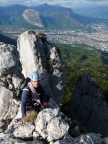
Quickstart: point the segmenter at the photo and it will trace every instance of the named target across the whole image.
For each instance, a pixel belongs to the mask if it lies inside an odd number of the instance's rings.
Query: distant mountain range
[[[108,5],[102,5],[104,4],[100,5],[94,5],[96,4],[92,5],[94,4],[87,6],[89,5],[87,5],[83,7],[79,7],[73,10],[76,12],[76,13],[82,15],[82,16],[91,17],[104,19],[108,19]]]
[[[50,29],[69,30],[85,28],[85,25],[96,23],[104,23],[108,25],[108,19],[104,18],[100,18],[88,16],[83,16],[79,14],[76,14],[72,9],[59,6],[54,6],[45,4],[34,7],[30,7],[19,5],[14,5],[10,6],[0,7],[0,28],[10,27],[15,28],[33,28]]]

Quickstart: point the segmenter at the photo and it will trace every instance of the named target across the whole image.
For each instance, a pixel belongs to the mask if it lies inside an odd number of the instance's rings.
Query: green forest
[[[107,53],[105,53],[105,54],[95,48],[86,45],[72,44],[74,45],[64,44],[56,44],[57,47],[60,48],[61,53],[63,61],[64,61],[65,65],[66,80],[65,89],[65,93],[63,101],[63,103],[65,103],[69,102],[70,98],[72,98],[72,94],[73,95],[77,80],[83,75],[87,73],[88,74],[95,80],[97,84],[100,88],[105,96],[107,95],[108,91],[108,72],[107,57]]]

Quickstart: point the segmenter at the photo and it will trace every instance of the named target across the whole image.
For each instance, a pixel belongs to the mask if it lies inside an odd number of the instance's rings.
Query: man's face
[[[31,81],[34,88],[37,88],[39,85],[39,81]]]

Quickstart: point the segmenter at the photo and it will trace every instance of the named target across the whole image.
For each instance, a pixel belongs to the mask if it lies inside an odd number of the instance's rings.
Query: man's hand
[[[48,107],[48,103],[47,102],[43,102],[43,107],[46,108]]]
[[[41,105],[41,103],[39,99],[35,101],[37,102],[34,103],[35,106],[37,106]]]

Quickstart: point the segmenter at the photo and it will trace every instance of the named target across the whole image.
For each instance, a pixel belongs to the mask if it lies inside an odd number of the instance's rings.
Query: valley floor
[[[43,32],[47,34],[49,40],[52,42],[52,41],[56,43],[71,44],[84,44],[89,46],[94,47],[97,49],[104,51],[108,51],[108,32],[103,31],[91,33],[86,32],[82,32],[68,31],[58,31],[54,30],[50,31],[42,30],[36,30],[36,32]],[[24,29],[19,29],[21,30],[12,31],[4,30],[3,33],[5,33],[5,34],[14,38],[17,38],[20,33],[24,31]]]

